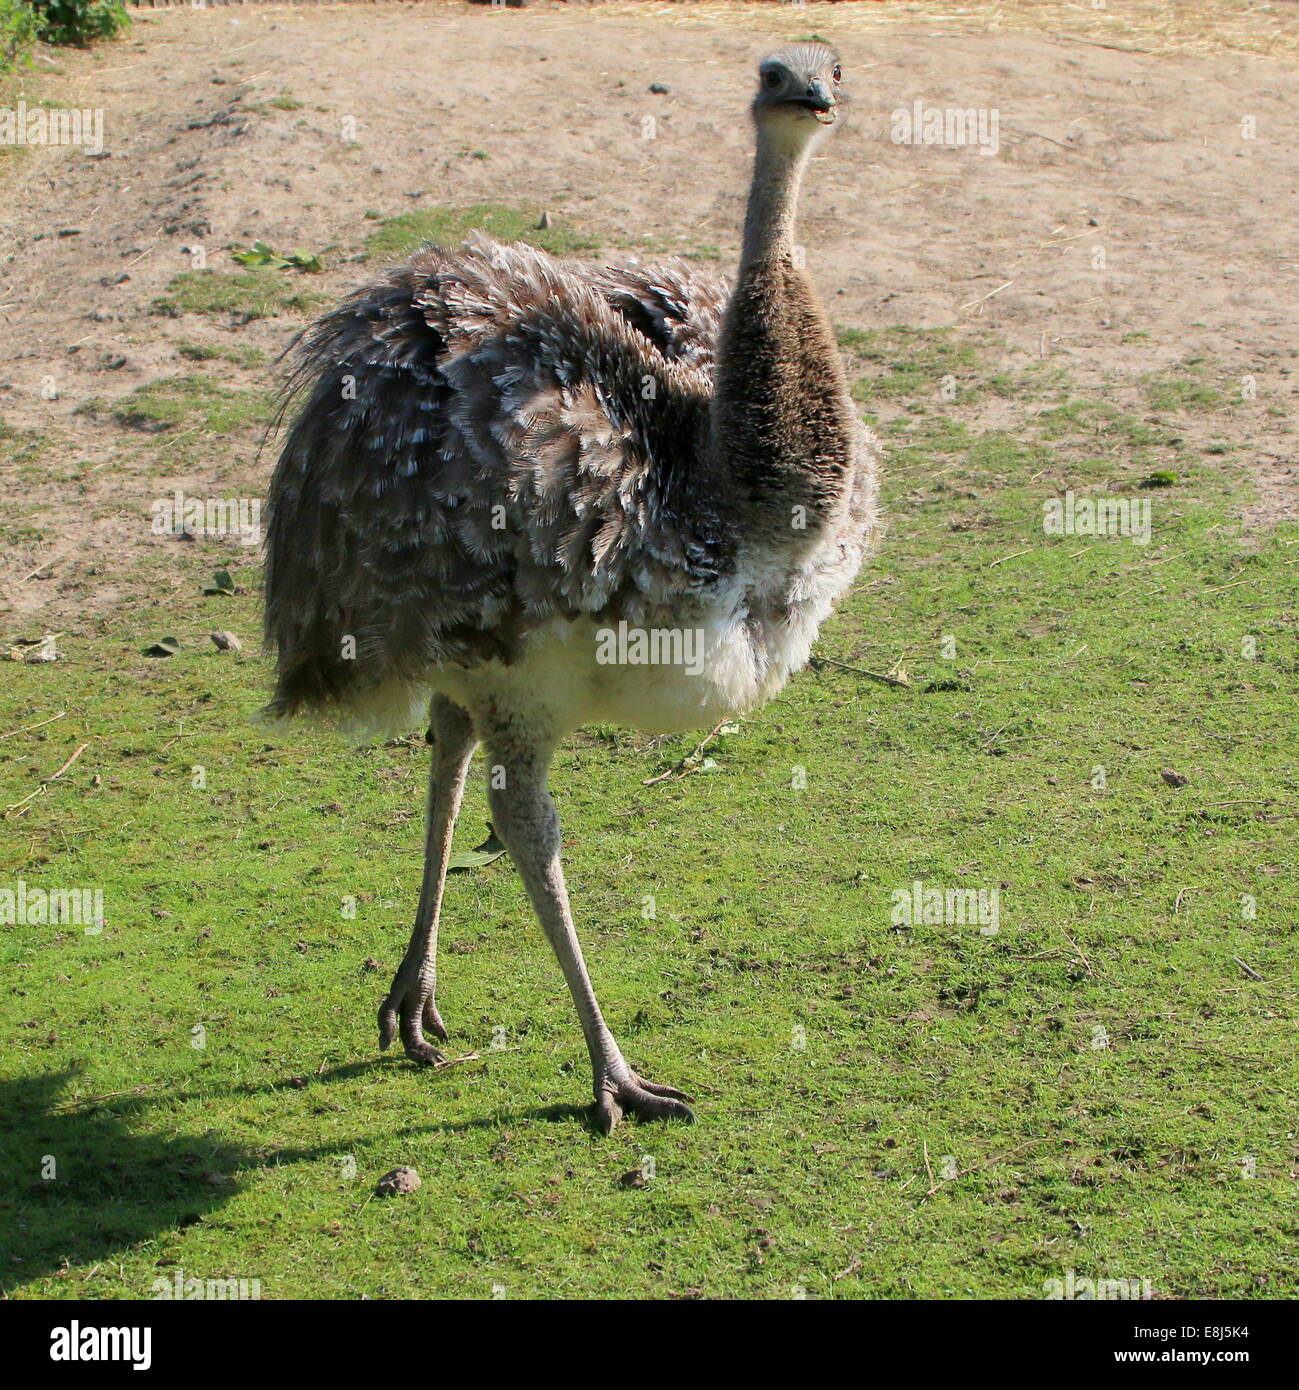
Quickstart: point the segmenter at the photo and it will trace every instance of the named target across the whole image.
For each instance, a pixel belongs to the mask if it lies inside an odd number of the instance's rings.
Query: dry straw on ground
[[[644,0],[613,0],[599,6],[602,13],[656,15],[679,22],[724,20],[736,27],[763,29],[781,37],[814,30],[828,35],[846,31],[915,32],[961,34],[1007,30],[1048,33],[1057,37],[1160,56],[1213,54],[1226,50],[1266,56],[1299,67],[1299,6],[1291,0],[1254,4],[1233,0],[1105,0],[1098,9],[1088,0],[1065,4],[1060,0],[976,0],[962,4],[891,3],[887,0],[871,0],[867,3],[791,3],[787,0],[770,0],[766,3],[723,3],[719,0],[658,4]]]
[[[842,3],[798,3],[794,0],[748,0],[744,3],[638,0],[596,0],[592,3],[562,3],[564,10],[598,9],[602,14],[632,14],[681,24],[725,22],[733,27],[760,29],[781,37],[812,31],[906,31],[955,34],[986,33],[1002,30],[1049,33],[1057,38],[1157,56],[1216,54],[1225,51],[1264,56],[1299,67],[1299,5],[1292,0],[1253,4],[1235,0],[1100,0],[1099,7],[1088,0],[975,0],[962,4],[893,3],[889,0],[846,0]],[[136,9],[190,6],[194,0],[130,0]],[[561,8],[561,0],[539,3],[528,6],[533,13]],[[243,4],[246,0],[203,0],[203,5]],[[300,4],[304,0],[265,0],[269,3]],[[449,0],[457,8],[463,8],[462,0]]]

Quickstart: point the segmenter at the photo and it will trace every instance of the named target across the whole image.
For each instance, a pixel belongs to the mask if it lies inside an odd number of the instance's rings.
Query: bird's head
[[[837,122],[841,97],[842,70],[838,57],[828,45],[816,41],[788,45],[766,56],[759,65],[757,90],[752,107],[753,118],[760,129],[795,144],[809,142]]]

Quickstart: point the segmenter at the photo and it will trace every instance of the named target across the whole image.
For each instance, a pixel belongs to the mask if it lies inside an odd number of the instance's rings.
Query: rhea
[[[561,865],[561,829],[547,779],[557,744],[581,725],[604,721],[662,734],[707,727],[768,702],[806,661],[819,626],[855,577],[875,531],[879,448],[851,403],[838,348],[795,240],[795,207],[810,154],[840,117],[842,68],[829,46],[804,42],[763,59],[751,108],[757,148],[734,288],[681,262],[603,268],[478,238],[455,250],[429,245],[317,322],[300,342],[294,381],[304,397],[270,484],[265,633],[278,658],[272,717],[305,713],[406,732],[427,714],[432,755],[423,881],[409,945],[378,1016],[381,1048],[399,1036],[410,1059],[437,1066],[448,1034],[436,1001],[438,923],[454,826],[472,753],[485,745],[492,822],[517,868],[575,1002],[592,1064],[596,1122],[606,1133],[624,1116],[693,1119],[685,1094],[633,1072],[604,1019],[582,955]],[[620,633],[690,633],[694,661],[617,660]]]

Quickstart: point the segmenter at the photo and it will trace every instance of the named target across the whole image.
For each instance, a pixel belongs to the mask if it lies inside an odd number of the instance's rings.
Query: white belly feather
[[[629,632],[592,618],[554,620],[530,636],[525,657],[508,665],[492,662],[472,669],[442,668],[430,674],[430,690],[445,694],[471,711],[485,701],[529,711],[546,710],[556,737],[588,723],[612,723],[648,732],[669,733],[708,728],[730,715],[741,715],[771,699],[806,662],[819,627],[856,571],[858,556],[849,557],[836,542],[838,564],[806,563],[775,587],[774,576],[763,576],[760,588],[740,574],[683,630],[681,613],[663,610]]]

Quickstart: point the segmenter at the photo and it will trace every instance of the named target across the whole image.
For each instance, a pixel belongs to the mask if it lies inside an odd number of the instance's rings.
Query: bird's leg
[[[423,1036],[425,1027],[442,1041],[448,1034],[435,1004],[437,939],[440,908],[456,818],[461,802],[468,765],[477,742],[469,716],[458,706],[441,696],[434,696],[430,712],[430,732],[433,742],[427,812],[425,860],[421,893],[409,946],[379,1013],[380,1047],[386,1050],[399,1030],[407,1056],[420,1063],[435,1064],[445,1059]]]
[[[494,828],[512,856],[568,984],[580,1018],[592,1064],[597,1123],[606,1135],[628,1111],[643,1120],[663,1118],[694,1119],[683,1092],[644,1080],[629,1067],[602,1016],[581,952],[572,917],[561,864],[560,822],[546,783],[551,751],[531,748],[521,752],[514,737],[494,741],[488,734],[488,746],[493,767],[489,785]]]

